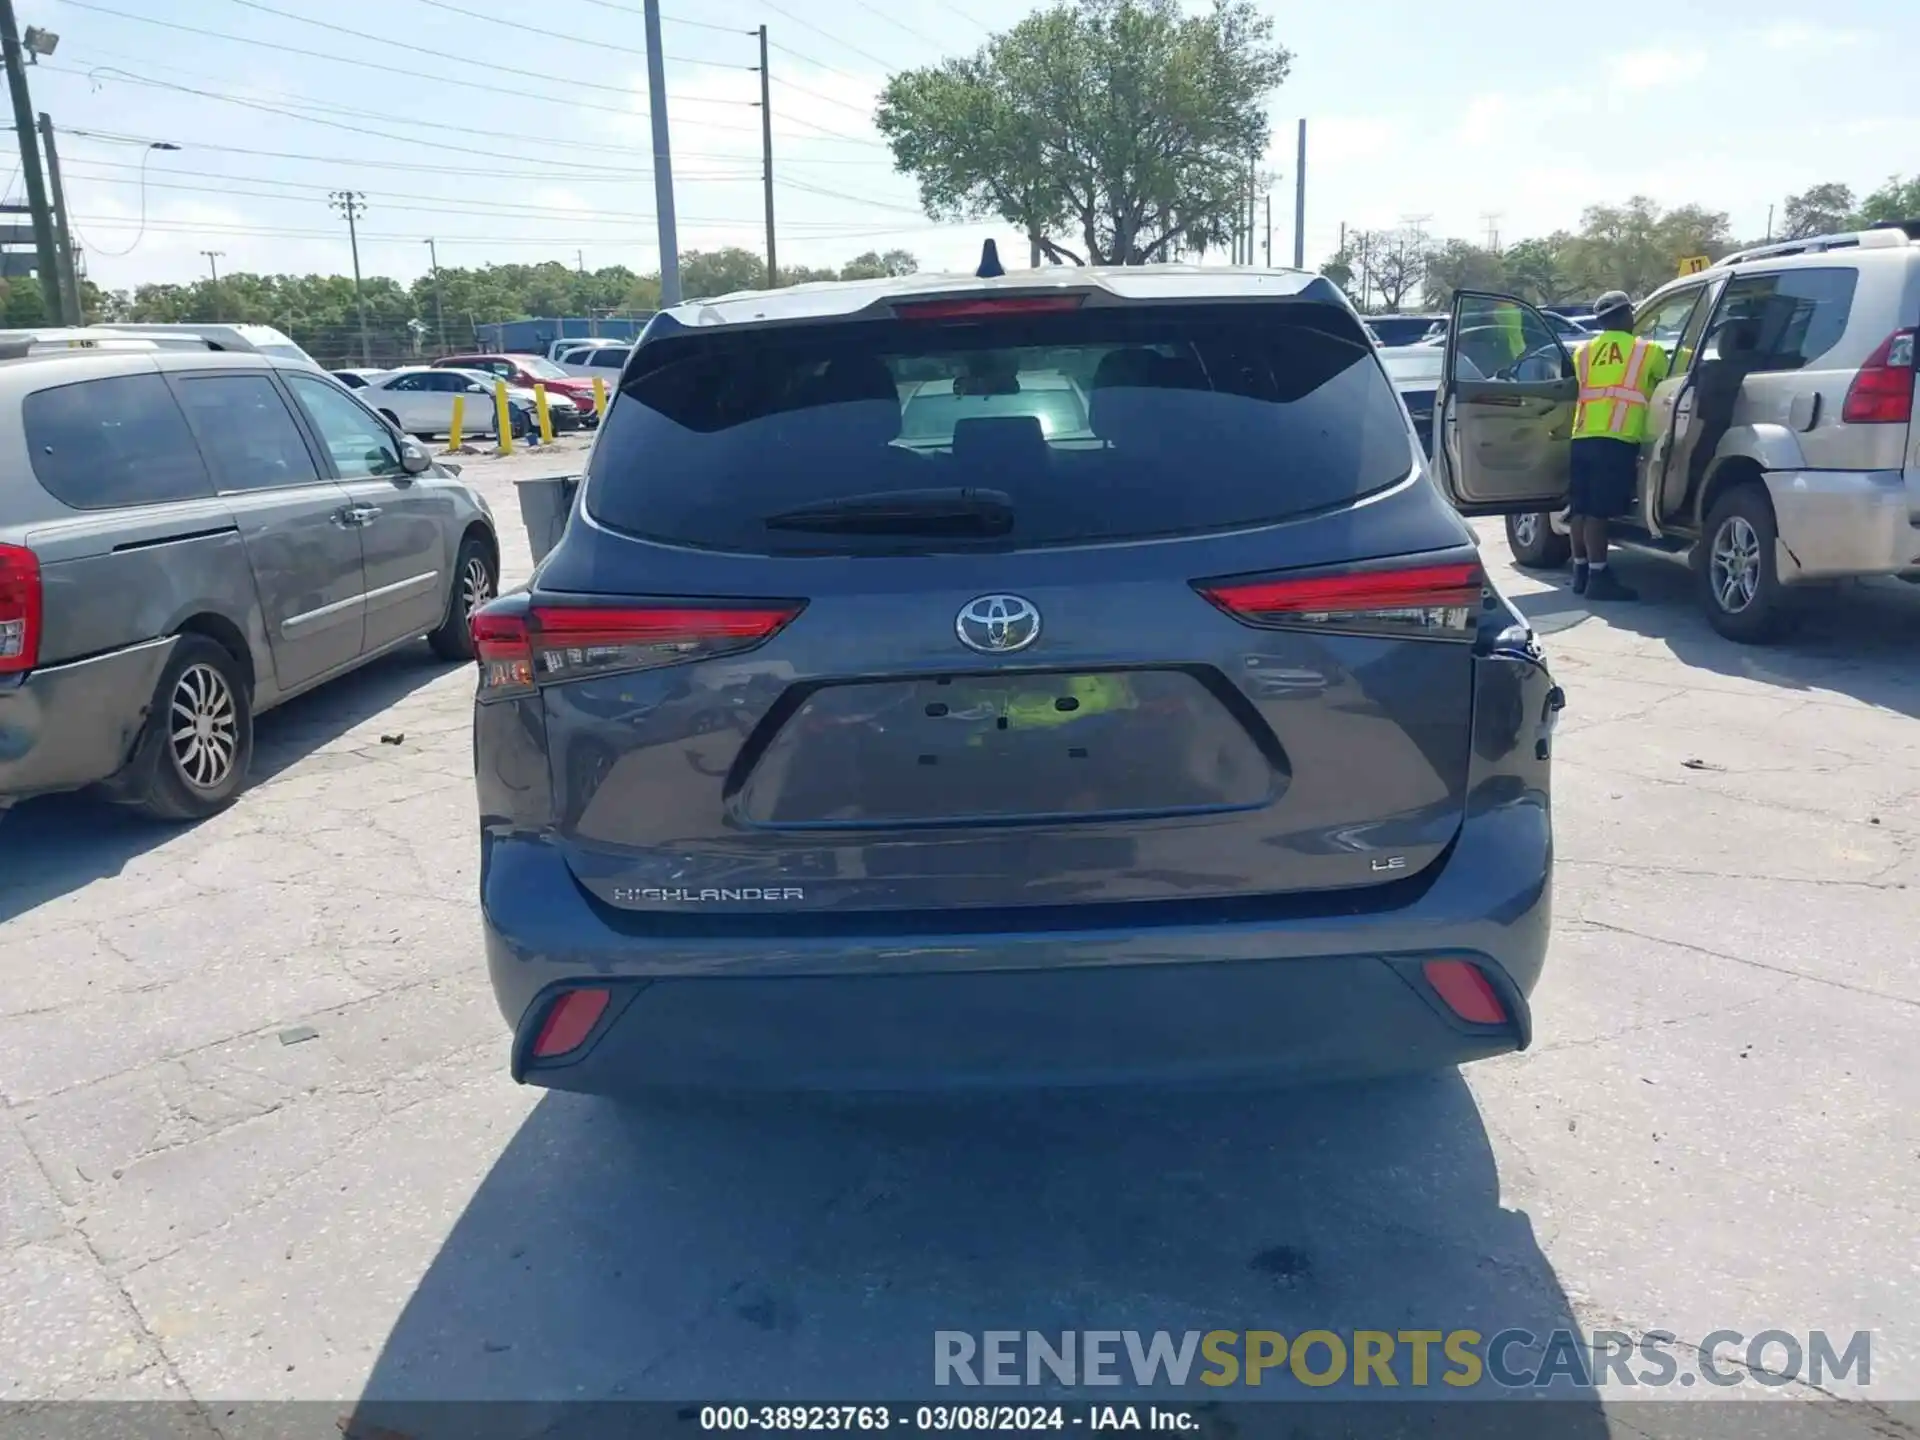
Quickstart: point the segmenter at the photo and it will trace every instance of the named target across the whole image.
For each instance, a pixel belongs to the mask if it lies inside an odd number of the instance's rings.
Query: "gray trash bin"
[[[563,475],[515,480],[521,514],[536,565],[553,549],[562,535],[572,511],[581,475]]]

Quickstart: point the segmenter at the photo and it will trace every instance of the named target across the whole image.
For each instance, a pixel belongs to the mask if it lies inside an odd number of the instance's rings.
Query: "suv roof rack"
[[[1920,220],[1878,222],[1862,230],[1818,235],[1748,247],[1733,252],[1715,262],[1712,268],[1720,268],[1758,259],[1817,253],[1846,248],[1886,248],[1904,246],[1920,240]]]
[[[98,353],[102,351],[119,352],[132,351],[153,352],[163,348],[151,339],[131,336],[107,334],[94,330],[66,327],[62,328],[0,330],[0,360]]]

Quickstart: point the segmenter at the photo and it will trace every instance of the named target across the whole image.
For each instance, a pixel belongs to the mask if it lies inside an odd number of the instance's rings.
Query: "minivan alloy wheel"
[[[495,587],[491,569],[485,558],[479,555],[472,555],[467,561],[462,570],[460,581],[460,598],[464,615],[470,619],[474,612],[494,597]]]
[[[1525,513],[1514,516],[1514,538],[1517,543],[1527,546],[1535,545],[1539,537],[1539,529],[1544,517],[1535,513]]]
[[[232,772],[239,749],[239,721],[234,697],[226,681],[212,666],[203,663],[190,666],[178,678],[170,702],[172,756],[182,778],[200,790],[214,790],[226,781]]]
[[[1714,536],[1710,556],[1710,576],[1715,600],[1723,611],[1732,614],[1742,613],[1751,605],[1758,590],[1761,577],[1761,549],[1758,535],[1746,517],[1736,514],[1727,517]]]

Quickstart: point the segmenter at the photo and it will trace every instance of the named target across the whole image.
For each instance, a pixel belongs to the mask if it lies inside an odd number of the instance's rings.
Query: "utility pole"
[[[1294,268],[1305,269],[1305,233],[1307,154],[1307,120],[1301,117],[1298,125],[1294,252]]]
[[[222,320],[217,265],[217,259],[223,256],[224,252],[208,249],[199,252],[209,261],[211,287],[213,296],[214,320]]]
[[[763,23],[758,29],[763,151],[763,181],[767,261],[767,284],[770,289],[779,285],[776,254],[768,28]]]
[[[1265,264],[1270,270],[1273,266],[1272,248],[1273,229],[1272,224],[1272,197],[1270,189],[1265,196]]]
[[[357,244],[357,217],[365,211],[364,198],[361,193],[353,190],[332,191],[328,203],[347,218],[352,255],[354,284],[359,323],[363,366],[372,367],[371,345]]]
[[[71,227],[68,216],[51,117],[44,112],[39,115],[39,129],[45,148],[63,294],[62,318],[64,323],[76,327],[84,326],[85,319]]]
[[[661,22],[658,0],[643,0],[655,179],[662,309],[680,304],[681,298],[670,152],[667,101],[662,55]]]
[[[45,313],[49,323],[56,323],[63,314],[62,288],[52,217],[44,184],[23,55],[12,0],[0,0],[0,56],[6,69],[36,249],[36,263]]]
[[[1250,266],[1254,264],[1256,255],[1255,238],[1257,223],[1257,178],[1256,161],[1250,161],[1247,174],[1246,209],[1245,221],[1246,231],[1246,263]]]
[[[1499,239],[1498,222],[1503,216],[1503,212],[1487,212],[1482,214],[1481,218],[1487,227],[1487,249],[1497,255],[1499,251]]]
[[[1765,241],[1771,243],[1775,207],[1769,204]]]
[[[423,241],[429,249],[436,318],[437,342],[437,356],[444,356],[447,352],[447,344],[443,298],[439,268],[437,262],[437,246],[434,238],[430,237]]]

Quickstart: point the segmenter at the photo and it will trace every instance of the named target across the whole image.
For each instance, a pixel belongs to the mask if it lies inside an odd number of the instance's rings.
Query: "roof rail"
[[[20,359],[29,356],[44,357],[69,356],[128,351],[153,352],[162,348],[153,341],[139,337],[101,334],[70,328],[0,330],[0,360]]]
[[[1817,235],[1747,247],[1733,252],[1714,262],[1713,269],[1759,259],[1818,253],[1845,248],[1886,248],[1906,245],[1920,239],[1920,221],[1878,222],[1863,230]]]

